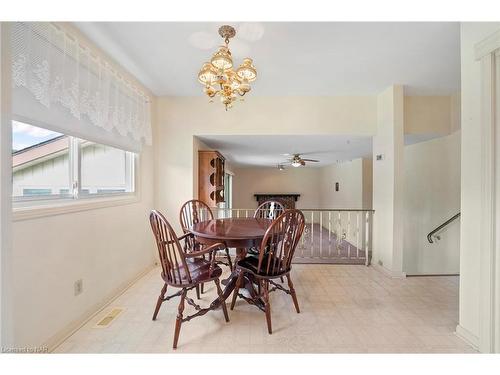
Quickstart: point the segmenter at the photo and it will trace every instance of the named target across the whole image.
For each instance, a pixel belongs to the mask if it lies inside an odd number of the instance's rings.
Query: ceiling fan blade
[[[319,160],[309,159],[302,159],[300,160],[311,162],[319,162]]]
[[[300,163],[303,167],[304,166],[306,165],[305,161],[302,159],[301,158]]]
[[[307,155],[316,154],[323,153],[326,151],[315,151],[317,152],[311,151],[312,152],[307,152],[295,154],[298,155]]]

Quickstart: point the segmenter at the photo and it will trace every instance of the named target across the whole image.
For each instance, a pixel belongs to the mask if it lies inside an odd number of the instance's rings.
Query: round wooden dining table
[[[247,249],[253,247],[259,247],[267,229],[273,221],[269,219],[257,218],[223,218],[204,221],[193,224],[189,230],[195,237],[196,241],[206,245],[210,245],[219,242],[225,243],[228,248],[236,248],[236,259],[235,264],[246,256]],[[237,273],[234,269],[228,279],[221,281],[225,286],[223,293],[224,300],[230,296],[236,285]],[[250,279],[245,284],[245,289],[252,295],[256,294]]]

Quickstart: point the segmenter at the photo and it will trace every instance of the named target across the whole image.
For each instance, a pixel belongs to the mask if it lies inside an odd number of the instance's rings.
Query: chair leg
[[[230,309],[233,310],[235,305],[236,301],[239,291],[239,289],[243,281],[244,274],[243,271],[240,270],[236,283],[235,288],[233,292],[233,295],[231,304]]]
[[[200,286],[200,291],[202,295],[204,292],[204,283],[201,283]]]
[[[231,257],[229,251],[229,250],[226,246],[225,250],[229,266],[230,270],[233,270],[233,267]]]
[[[200,298],[200,286],[199,284],[195,286],[197,287],[195,288],[196,290],[197,299],[199,300]]]
[[[265,312],[268,330],[268,334],[272,334],[272,330],[271,313],[269,297],[269,282],[266,280],[262,280],[263,297],[265,308]]]
[[[167,290],[167,284],[164,284],[164,286],[162,288],[159,296],[157,302],[152,319],[152,320],[156,320],[158,313],[163,302],[163,299]]]
[[[284,282],[283,276],[280,276],[280,279],[281,283],[285,283]]]
[[[221,300],[222,303],[221,304],[225,319],[226,322],[229,322],[229,318],[225,301],[223,298],[223,294],[222,290],[220,286],[220,282],[218,278],[214,280],[214,282],[216,285],[218,295]]]
[[[178,308],[178,312],[176,320],[175,329],[174,333],[173,348],[176,350],[181,327],[183,315],[185,298],[187,293],[187,289],[183,289],[180,300]]]
[[[298,314],[300,312],[299,306],[295,290],[289,274],[286,275],[286,276],[288,283],[288,284],[295,308]]]

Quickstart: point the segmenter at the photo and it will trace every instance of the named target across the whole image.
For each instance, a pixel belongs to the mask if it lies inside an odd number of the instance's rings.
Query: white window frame
[[[79,211],[96,208],[134,203],[139,201],[139,183],[138,178],[139,158],[139,154],[123,150],[126,152],[126,168],[125,172],[127,184],[126,190],[133,190],[126,192],[116,192],[102,193],[82,194],[81,183],[81,144],[86,141],[82,139],[68,135],[69,141],[69,179],[68,184],[69,194],[57,194],[21,197],[12,197],[13,207],[13,217],[14,221]],[[58,191],[62,188],[58,186]]]

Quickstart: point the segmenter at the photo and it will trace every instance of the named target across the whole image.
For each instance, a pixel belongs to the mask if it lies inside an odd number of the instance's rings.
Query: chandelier
[[[241,97],[251,90],[250,82],[255,81],[257,74],[251,58],[245,58],[240,66],[235,71],[233,68],[233,62],[231,52],[229,49],[229,39],[234,37],[237,33],[232,26],[224,25],[219,28],[219,35],[224,38],[225,44],[216,51],[209,62],[204,63],[198,75],[198,81],[204,85],[204,91],[212,103],[215,96],[219,96],[222,103],[224,104],[226,111],[233,106],[233,103],[237,100],[238,96]]]

